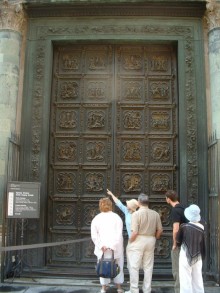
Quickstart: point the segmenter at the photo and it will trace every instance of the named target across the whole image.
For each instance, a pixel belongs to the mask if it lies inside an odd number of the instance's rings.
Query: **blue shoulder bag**
[[[97,264],[96,269],[97,276],[104,278],[114,278],[119,274],[120,270],[119,266],[114,258],[114,252],[115,251],[111,250],[112,254],[112,257],[110,258],[105,258],[103,252],[101,259],[100,258]]]

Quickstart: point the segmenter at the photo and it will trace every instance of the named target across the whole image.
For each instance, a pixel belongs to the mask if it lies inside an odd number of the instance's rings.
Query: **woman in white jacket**
[[[116,213],[112,212],[112,201],[108,198],[100,199],[99,204],[100,213],[92,219],[91,228],[91,236],[93,243],[94,241],[95,247],[94,254],[100,259],[104,251],[106,256],[108,256],[107,254],[112,253],[107,249],[111,248],[114,252],[114,256],[118,263],[120,268],[120,272],[114,279],[114,283],[116,284],[118,293],[122,293],[124,292],[121,287],[121,285],[124,281],[123,265],[124,261],[123,242],[123,223],[120,217]],[[111,280],[106,278],[100,278],[100,283],[102,286],[100,293],[105,293],[107,286]]]

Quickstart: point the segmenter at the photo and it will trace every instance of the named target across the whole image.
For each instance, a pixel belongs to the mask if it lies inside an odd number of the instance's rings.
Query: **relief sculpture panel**
[[[141,129],[142,123],[143,120],[142,115],[140,111],[125,111],[124,113],[124,117],[123,124],[125,129],[128,130],[137,130]]]
[[[80,85],[79,82],[75,81],[61,81],[60,86],[59,93],[59,97],[63,102],[68,101],[68,102],[72,100],[73,101],[79,98]]]
[[[142,101],[143,93],[144,89],[144,80],[141,80],[128,78],[123,80],[122,79],[121,88],[121,97],[122,101],[130,102],[135,103],[137,100],[138,102]]]
[[[153,163],[168,163],[172,164],[172,153],[171,142],[158,140],[159,141],[152,141],[150,146],[150,150],[151,156],[150,161]]]
[[[62,141],[58,143],[57,144],[57,156],[56,156],[58,161],[71,161],[71,162],[75,161],[76,157],[77,150],[76,147],[76,143],[72,141]]]
[[[105,113],[102,111],[98,111],[94,110],[96,111],[91,111],[88,113],[87,126],[90,129],[94,129],[98,128],[100,129],[105,127]]]
[[[142,147],[140,142],[133,141],[129,142],[127,141],[123,143],[123,157],[124,161],[129,162],[141,162],[143,160],[142,155]]]
[[[151,103],[170,103],[171,101],[171,89],[170,80],[166,81],[167,80],[162,81],[160,80],[158,81],[154,79],[153,79],[149,81],[149,99]]]
[[[60,73],[79,73],[81,72],[82,62],[82,51],[79,49],[78,51],[77,49],[72,52],[69,52],[61,49],[60,47],[61,58],[59,58],[59,67],[58,69]],[[62,53],[63,50],[63,55]]]
[[[80,126],[81,128],[80,121],[80,117],[79,106],[76,105],[71,103],[58,103],[56,107],[54,115],[55,115],[56,119],[54,127],[54,132],[55,130],[56,134],[73,132],[75,133],[80,131]]]
[[[86,146],[86,159],[89,161],[97,162],[98,161],[104,161],[104,155],[105,147],[104,143],[100,141],[98,142],[92,142],[90,141]]]

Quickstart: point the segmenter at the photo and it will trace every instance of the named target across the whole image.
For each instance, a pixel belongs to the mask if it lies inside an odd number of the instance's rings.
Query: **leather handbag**
[[[112,254],[111,258],[105,258],[103,252],[101,259],[100,258],[97,264],[96,269],[97,276],[104,278],[114,278],[119,274],[120,270],[119,266],[114,258],[114,252],[115,251],[111,250]]]

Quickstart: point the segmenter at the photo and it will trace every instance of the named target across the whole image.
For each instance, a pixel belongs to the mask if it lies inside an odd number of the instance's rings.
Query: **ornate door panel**
[[[117,101],[116,106],[116,145],[115,143],[116,165],[115,173],[118,180],[116,185],[118,193],[123,197],[127,198],[144,191],[153,198],[160,198],[166,190],[173,187],[175,176],[176,152],[176,88],[174,76],[176,68],[175,61],[171,47],[167,46],[155,46],[131,47],[122,46],[118,48],[116,62],[116,97]]]
[[[54,49],[54,62],[51,104],[50,158],[49,167],[48,214],[48,241],[70,240],[90,236],[90,225],[93,218],[98,212],[98,202],[100,198],[106,195],[106,188],[110,188],[124,201],[129,198],[137,197],[140,192],[144,192],[150,195],[152,208],[156,209],[160,214],[168,233],[159,244],[156,250],[157,262],[161,264],[166,263],[169,258],[170,241],[169,230],[169,213],[164,198],[164,192],[169,188],[176,188],[177,141],[176,108],[177,95],[176,90],[176,65],[174,48],[168,45],[72,45],[70,46],[59,46]],[[93,245],[91,241],[71,245],[59,246],[48,250],[47,259],[47,264],[59,267],[64,266],[91,269],[94,274],[94,262]]]

